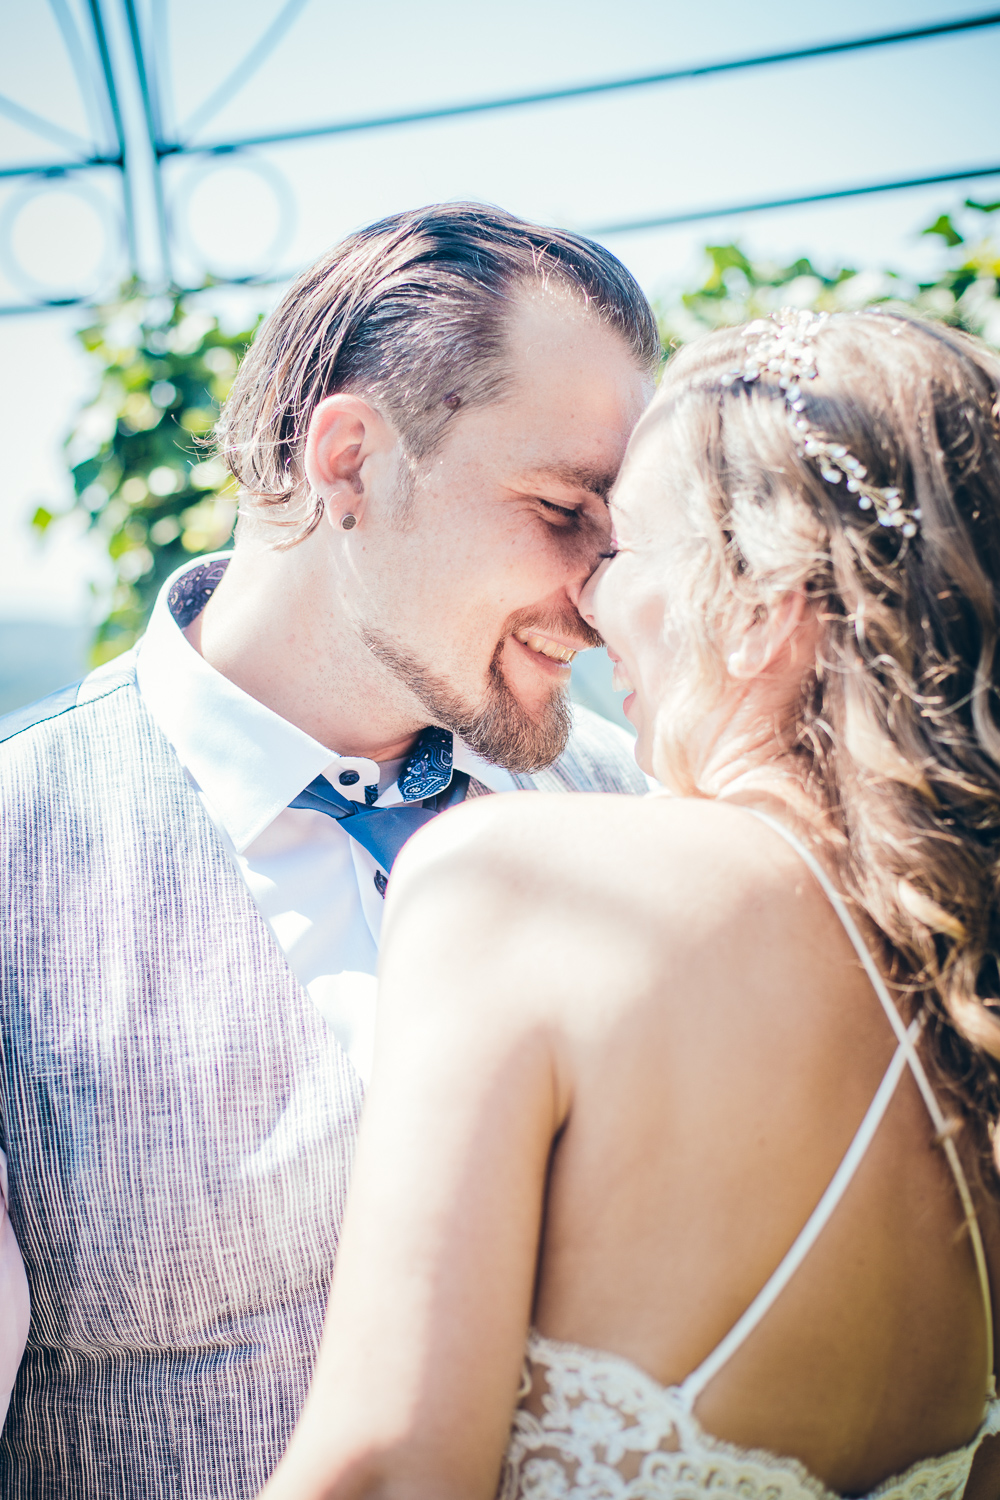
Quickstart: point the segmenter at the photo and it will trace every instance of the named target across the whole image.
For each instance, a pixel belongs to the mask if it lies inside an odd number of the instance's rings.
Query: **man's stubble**
[[[552,764],[565,749],[573,723],[567,688],[558,683],[540,714],[534,718],[517,699],[504,677],[502,663],[506,639],[524,624],[545,632],[546,624],[527,614],[511,616],[498,642],[489,665],[485,693],[477,703],[465,702],[452,686],[385,633],[370,628],[362,630],[362,639],[370,652],[406,686],[427,710],[430,722],[450,730],[486,761],[519,773],[535,772]],[[577,615],[571,620],[546,622],[554,635],[569,633],[595,646],[604,643]]]

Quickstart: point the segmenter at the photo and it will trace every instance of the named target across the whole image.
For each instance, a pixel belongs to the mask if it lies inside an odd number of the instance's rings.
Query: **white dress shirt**
[[[366,786],[379,785],[376,807],[398,806],[403,800],[396,783],[403,761],[384,766],[364,757],[339,755],[251,697],[210,666],[190,644],[167,607],[170,589],[184,573],[211,560],[201,557],[182,568],[162,587],[145,635],[137,647],[137,685],[153,717],[175,751],[297,978],[303,984],[366,1083],[370,1072],[374,1028],[375,978],[383,902],[376,880],[379,864],[335,819],[317,812],[287,806],[317,776],[323,775],[340,794],[364,805]],[[481,759],[455,738],[453,766],[497,792],[517,789],[510,773]]]

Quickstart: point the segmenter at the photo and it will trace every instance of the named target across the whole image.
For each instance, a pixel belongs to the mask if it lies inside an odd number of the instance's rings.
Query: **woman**
[[[485,798],[423,831],[400,860],[388,904],[375,1075],[313,1392],[267,1499],[372,1496],[438,1500],[644,1497],[880,1495],[979,1500],[1000,1490],[990,1287],[1000,1285],[1000,1194],[990,1144],[1000,1105],[1000,740],[996,650],[1000,600],[1000,360],[965,336],[879,310],[827,318],[795,313],[710,336],[676,356],[634,437],[612,507],[615,549],[586,586],[579,609],[607,639],[638,737],[637,758],[674,797]]]

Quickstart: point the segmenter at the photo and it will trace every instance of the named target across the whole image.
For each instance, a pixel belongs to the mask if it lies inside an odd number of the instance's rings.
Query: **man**
[[[234,553],[194,563],[167,584],[139,647],[0,729],[4,859],[12,909],[4,928],[0,1145],[8,1160],[7,1206],[31,1285],[32,1323],[0,1447],[0,1497],[252,1496],[279,1457],[304,1396],[320,1331],[371,1041],[377,944],[384,893],[395,853],[416,826],[466,795],[534,787],[642,792],[645,784],[611,726],[567,713],[568,664],[575,650],[598,643],[574,604],[608,537],[604,500],[649,390],[658,349],[651,311],[628,273],[601,247],[476,206],[450,205],[398,216],[353,236],[301,277],[263,328],[242,367],[221,422],[222,448],[243,492]]]

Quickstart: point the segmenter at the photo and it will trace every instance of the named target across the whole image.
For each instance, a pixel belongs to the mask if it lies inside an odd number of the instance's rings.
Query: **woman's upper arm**
[[[325,1472],[332,1485],[275,1487],[268,1495],[364,1495],[492,1496],[515,1401],[532,1299],[545,1180],[552,1140],[565,1111],[554,1029],[529,951],[535,944],[519,916],[520,896],[487,861],[459,858],[443,866],[433,860],[415,861],[392,908],[380,975],[379,1018],[373,1081],[365,1112],[321,1355],[303,1420],[279,1476]]]

